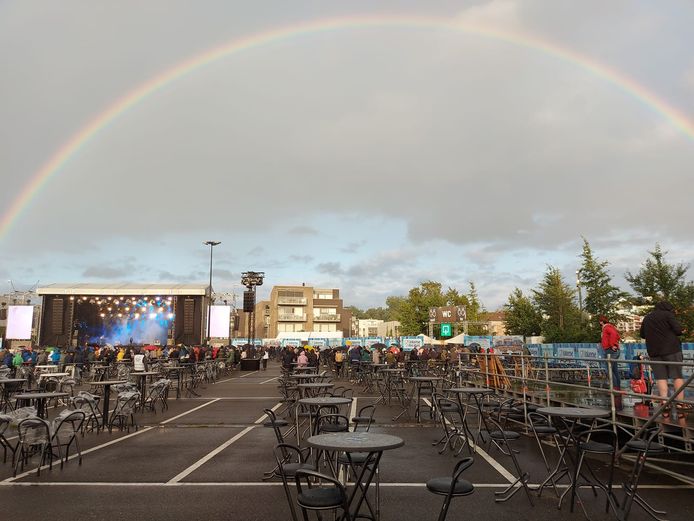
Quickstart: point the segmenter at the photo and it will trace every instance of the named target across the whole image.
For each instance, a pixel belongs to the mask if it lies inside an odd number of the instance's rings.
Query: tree
[[[472,323],[468,325],[468,334],[473,335],[484,335],[488,333],[486,326],[480,323],[474,323],[482,321],[482,315],[485,311],[484,307],[479,299],[475,284],[471,281],[469,281],[469,288],[467,296],[467,304],[466,308],[467,320]]]
[[[542,324],[542,316],[531,300],[523,294],[522,290],[515,288],[513,292],[509,295],[508,302],[504,305],[505,313],[505,318],[504,322],[507,333],[511,335],[534,336],[540,335]]]
[[[681,263],[677,264],[668,264],[665,259],[668,251],[663,251],[660,245],[656,243],[654,251],[649,251],[650,258],[646,259],[637,273],[626,272],[625,277],[635,292],[640,304],[651,304],[663,300],[668,300],[674,307],[679,319],[687,331],[690,339],[694,328],[694,283],[685,279],[689,266]]]
[[[409,291],[408,296],[401,304],[398,311],[398,319],[401,323],[401,330],[403,335],[416,335],[426,332],[429,318],[429,308],[433,307],[444,306],[446,303],[446,298],[442,292],[442,287],[441,283],[433,281],[421,282],[418,287],[413,288]]]
[[[581,327],[580,312],[574,300],[575,290],[565,283],[559,268],[548,266],[547,271],[539,285],[538,290],[533,290],[533,301],[542,316],[542,332],[546,342],[579,342],[585,340],[585,335]]]
[[[583,248],[580,256],[583,261],[578,274],[581,287],[585,290],[583,301],[583,308],[590,318],[584,325],[587,337],[592,341],[599,341],[601,334],[601,328],[599,324],[599,316],[604,315],[612,320],[616,318],[617,307],[626,294],[612,284],[612,279],[607,270],[609,263],[605,261],[600,261],[595,257],[588,241],[583,237]]]

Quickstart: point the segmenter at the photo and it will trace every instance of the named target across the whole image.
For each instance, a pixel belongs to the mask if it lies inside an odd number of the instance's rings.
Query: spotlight
[[[113,310],[111,309],[113,308],[109,307],[106,309],[110,312]]]
[[[157,315],[156,313],[150,313],[149,315],[149,319],[156,319]]]
[[[101,313],[100,315],[102,319],[103,318],[105,317],[105,313]]]
[[[74,301],[75,299],[75,297],[74,296],[70,296],[69,299],[70,301]]]
[[[110,297],[107,297],[107,300],[110,301],[112,300],[112,297],[108,296]]]
[[[125,309],[126,312],[129,312],[130,311],[130,307],[128,306],[126,306]]]
[[[158,310],[158,312],[163,312],[163,307],[159,307]]]
[[[123,314],[122,316],[122,313],[118,313],[118,317],[121,318],[122,318]]]
[[[168,315],[168,319],[170,320],[174,318],[174,314],[173,313],[169,313]]]
[[[142,306],[141,309],[142,312],[145,312],[147,308],[144,306]]]
[[[140,318],[140,314],[139,313],[135,313],[134,316],[135,319],[139,319]]]

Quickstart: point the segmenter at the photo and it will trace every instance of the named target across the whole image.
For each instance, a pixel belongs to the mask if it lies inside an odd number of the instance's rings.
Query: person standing
[[[262,363],[262,369],[263,371],[267,370],[267,366],[269,358],[269,350],[266,348],[264,351],[261,359]]]
[[[682,326],[676,318],[672,304],[667,301],[662,301],[655,304],[655,308],[644,317],[640,330],[640,336],[646,340],[647,351],[651,361],[666,362],[683,362],[683,355],[679,337],[683,334]],[[668,379],[672,379],[675,390],[683,386],[682,365],[653,364],[652,369],[657,385],[657,394],[665,401],[668,397]],[[689,410],[693,407],[689,404],[679,403],[675,406],[679,409]],[[684,392],[680,391],[675,399],[684,400]],[[669,417],[669,411],[662,411],[663,417]]]
[[[611,365],[613,390],[621,390],[621,380],[617,361],[620,355],[620,348],[619,344],[620,336],[618,331],[614,325],[610,323],[607,317],[603,315],[598,318],[602,329],[601,340],[601,344],[603,351],[603,358],[614,361]]]

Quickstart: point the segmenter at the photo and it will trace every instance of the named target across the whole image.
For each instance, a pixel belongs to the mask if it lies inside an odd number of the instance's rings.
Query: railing
[[[638,436],[645,428],[656,423],[662,424],[657,440],[674,452],[694,453],[694,412],[689,415],[687,407],[694,407],[694,361],[676,362],[664,362],[645,360],[621,360],[586,358],[543,357],[511,353],[462,354],[459,363],[459,380],[494,388],[500,392],[522,398],[525,403],[547,406],[556,405],[601,407],[611,410],[610,422],[613,429],[632,438]],[[673,389],[669,398],[652,394],[656,384],[649,385],[651,366],[681,366],[684,377],[677,389]],[[646,393],[634,392],[629,383],[622,389],[613,389],[612,371],[618,371],[622,384],[628,374],[642,375],[647,384]],[[664,416],[674,406],[676,414]],[[678,399],[680,391],[684,399]],[[653,407],[649,409],[649,402],[653,402]]]
[[[285,304],[302,305],[307,305],[307,299],[302,297],[277,297],[277,303],[281,305]]]
[[[318,314],[313,317],[314,322],[339,322],[341,319],[341,315],[339,314]]]
[[[279,314],[278,317],[278,321],[303,322],[306,321],[306,314]]]

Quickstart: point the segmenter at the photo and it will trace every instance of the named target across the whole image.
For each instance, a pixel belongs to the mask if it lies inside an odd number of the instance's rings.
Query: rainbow
[[[622,73],[577,52],[528,34],[472,25],[448,19],[405,16],[379,16],[367,15],[316,20],[259,33],[231,41],[203,52],[177,64],[145,82],[124,95],[80,129],[49,158],[31,178],[0,219],[0,240],[4,239],[15,222],[39,191],[55,175],[97,134],[118,117],[171,83],[208,65],[236,53],[303,35],[360,28],[418,28],[457,31],[492,39],[543,53],[576,66],[614,86],[658,114],[689,138],[694,139],[694,124],[684,115],[644,87]]]

